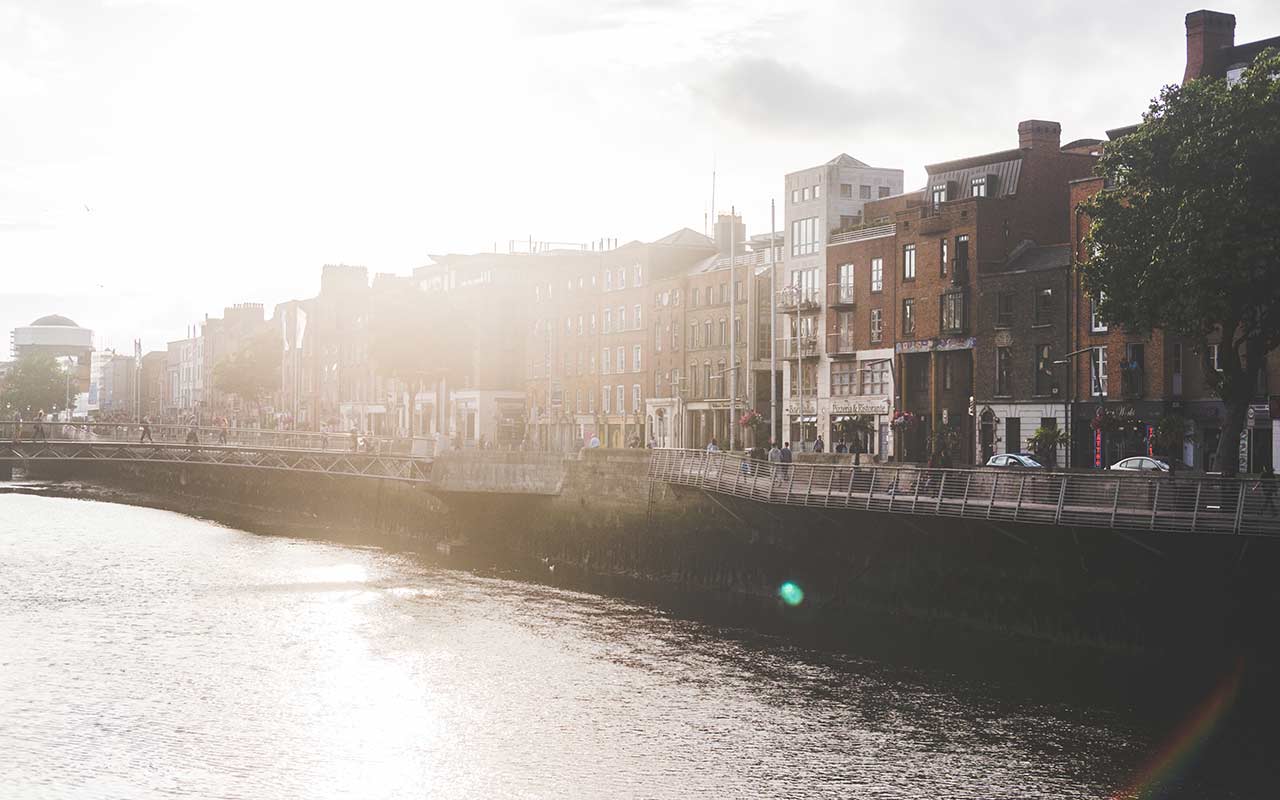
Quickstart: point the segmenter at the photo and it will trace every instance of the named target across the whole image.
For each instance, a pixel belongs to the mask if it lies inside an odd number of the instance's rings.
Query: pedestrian
[[[793,453],[791,448],[790,441],[785,441],[783,447],[780,452],[780,461],[782,476],[785,478],[789,476],[791,471],[791,465],[793,462]]]
[[[658,443],[654,435],[652,433],[649,438],[648,445],[648,449],[657,449]]]
[[[148,442],[154,443],[149,416],[144,416],[141,421],[141,433],[139,443]]]
[[[359,448],[359,436],[358,431],[354,426],[350,430],[351,448],[352,452],[358,452]]]
[[[601,442],[597,434],[593,433],[590,438],[588,446],[591,449],[597,449],[601,447]]]
[[[707,452],[719,452],[720,448],[718,445],[717,439],[713,437],[708,444],[706,448]]]
[[[33,441],[40,439],[47,442],[48,440],[44,427],[45,413],[42,408],[36,413],[35,422],[33,430]]]
[[[834,453],[841,454],[846,454],[848,451],[848,447],[843,437],[837,442]]]
[[[13,424],[14,428],[13,433],[13,442],[18,444],[21,440],[22,426],[22,418],[19,410],[15,410],[13,417]]]
[[[188,429],[185,439],[186,443],[191,444],[199,444],[199,436],[198,427],[194,416],[189,420]]]
[[[825,444],[822,435],[818,434],[815,441],[814,448],[814,453],[820,453],[824,452]]]
[[[218,428],[219,445],[225,445],[228,443],[228,420],[224,417],[219,417]]]

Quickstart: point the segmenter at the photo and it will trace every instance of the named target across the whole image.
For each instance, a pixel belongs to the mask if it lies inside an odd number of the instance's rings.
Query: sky
[[[587,2],[330,2],[326,0],[0,0],[0,329],[6,331],[46,313],[63,313],[97,332],[100,346],[159,348],[202,318],[236,302],[274,303],[315,294],[324,263],[361,264],[373,271],[406,274],[436,253],[505,250],[509,241],[652,240],[682,227],[702,230],[716,170],[716,211],[739,210],[751,233],[768,231],[770,199],[781,200],[784,175],[846,153],[872,165],[905,169],[908,189],[923,185],[924,164],[1016,146],[1016,122],[1033,118],[1061,121],[1064,142],[1135,122],[1160,87],[1180,80],[1185,60],[1184,14],[1197,7],[1145,0],[1087,6],[1046,1],[820,0],[798,4],[744,0],[591,0]],[[1239,0],[1224,10],[1237,15],[1237,43],[1280,35],[1280,5],[1271,0]]]

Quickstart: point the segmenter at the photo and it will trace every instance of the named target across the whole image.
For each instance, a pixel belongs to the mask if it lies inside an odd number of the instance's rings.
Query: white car
[[[1007,453],[992,456],[985,465],[991,467],[1034,468],[1043,468],[1043,465],[1028,455],[1017,453]]]
[[[1151,457],[1140,456],[1126,458],[1110,466],[1109,470],[1136,471],[1170,472],[1170,467],[1166,462]]]

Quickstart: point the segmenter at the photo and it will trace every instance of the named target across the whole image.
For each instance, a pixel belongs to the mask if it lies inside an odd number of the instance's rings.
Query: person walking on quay
[[[198,428],[196,422],[196,418],[193,416],[189,418],[188,425],[188,430],[184,441],[189,444],[199,444],[199,437]]]
[[[218,437],[220,445],[226,445],[228,442],[228,420],[224,417],[219,417],[218,422]]]
[[[710,441],[706,448],[707,452],[719,452],[720,448],[718,445],[717,439],[713,437]]]
[[[15,444],[21,442],[22,424],[22,419],[20,411],[15,410],[13,417],[13,433],[12,440]]]
[[[843,436],[836,444],[834,452],[838,454],[846,454],[848,451],[848,447],[843,438]]]
[[[815,441],[814,448],[814,453],[823,453],[825,448],[825,444],[822,435],[818,434]]]
[[[790,477],[791,467],[793,460],[793,453],[789,441],[784,443],[780,453],[781,477],[786,478]]]
[[[154,443],[149,416],[144,416],[141,421],[141,431],[139,443],[149,442]]]
[[[36,415],[33,430],[33,441],[39,439],[47,442],[48,440],[44,427],[45,413],[41,408]]]
[[[350,430],[351,448],[352,452],[358,452],[359,448],[359,436],[358,431],[354,426]]]

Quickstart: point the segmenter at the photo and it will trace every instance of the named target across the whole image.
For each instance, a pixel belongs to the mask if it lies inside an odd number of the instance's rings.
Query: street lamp
[[[1068,372],[1067,391],[1063,399],[1064,409],[1064,427],[1068,442],[1066,450],[1066,465],[1068,469],[1072,466],[1072,453],[1071,440],[1072,434],[1070,410],[1073,393],[1073,372]],[[1077,356],[1090,352],[1094,348],[1088,347],[1071,352],[1052,362],[1054,366],[1072,364]]]

